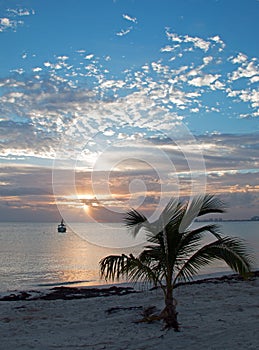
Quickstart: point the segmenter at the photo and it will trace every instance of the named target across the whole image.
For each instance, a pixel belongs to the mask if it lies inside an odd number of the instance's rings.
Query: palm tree
[[[126,213],[125,223],[135,237],[141,229],[145,230],[148,244],[138,256],[124,254],[107,256],[100,261],[100,267],[101,277],[107,280],[118,280],[123,277],[131,281],[153,282],[155,286],[160,286],[164,294],[165,307],[158,316],[153,316],[153,319],[162,319],[165,323],[165,328],[174,328],[175,331],[179,331],[179,324],[177,319],[176,302],[173,296],[173,289],[179,281],[189,281],[203,267],[215,260],[223,260],[233,270],[245,277],[251,270],[252,261],[243,242],[238,238],[223,236],[218,225],[207,223],[197,228],[190,226],[196,218],[206,214],[221,213],[225,212],[225,206],[217,197],[209,194],[202,196],[197,196],[187,202],[177,199],[172,199],[155,222],[149,222],[145,216],[134,209]],[[210,234],[213,240],[206,244],[201,241],[206,234]]]

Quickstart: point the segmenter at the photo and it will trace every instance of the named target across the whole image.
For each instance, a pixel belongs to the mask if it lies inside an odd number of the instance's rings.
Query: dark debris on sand
[[[61,299],[66,300],[87,298],[100,297],[115,296],[120,296],[132,293],[138,293],[133,288],[129,287],[120,287],[114,286],[106,288],[81,288],[67,287],[61,286],[63,287],[55,287],[50,290],[47,294],[43,294],[36,291],[23,292],[13,293],[4,297],[0,298],[0,301],[8,301],[31,300],[54,300]]]
[[[0,301],[40,300],[54,300],[61,299],[65,300],[78,299],[99,297],[116,296],[121,296],[132,293],[140,293],[131,287],[113,286],[105,288],[84,288],[68,287],[63,286],[59,287],[55,287],[47,291],[46,293],[38,291],[29,291],[27,292],[23,291],[15,293],[0,297]],[[244,281],[243,277],[237,274],[233,274],[229,275],[225,275],[221,277],[209,278],[194,281],[177,283],[176,287],[184,285],[211,283],[215,284],[222,283],[231,283],[235,282]],[[251,275],[246,279],[249,281],[253,280],[259,277],[259,270],[258,270],[251,273]],[[150,289],[156,289],[155,287]]]
[[[223,283],[230,283],[242,281],[250,281],[254,280],[259,277],[259,270],[257,271],[251,272],[251,273],[246,279],[240,275],[238,274],[224,275],[220,277],[216,277],[206,278],[198,280],[187,282],[181,282],[176,284],[176,287],[178,287],[182,285],[203,284],[206,283],[206,284],[210,283],[214,284]]]

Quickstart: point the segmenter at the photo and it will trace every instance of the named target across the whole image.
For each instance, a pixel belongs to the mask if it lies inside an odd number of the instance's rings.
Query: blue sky
[[[1,163],[1,219],[20,220],[37,220],[56,220],[60,213],[69,220],[87,220],[103,218],[111,220],[131,205],[152,212],[162,196],[164,204],[171,195],[190,196],[201,191],[208,191],[220,195],[230,206],[229,217],[248,217],[258,214],[258,168],[259,104],[258,27],[259,0],[188,0],[184,1],[150,0],[103,0],[25,1],[21,3],[6,0],[0,2],[0,87]]]

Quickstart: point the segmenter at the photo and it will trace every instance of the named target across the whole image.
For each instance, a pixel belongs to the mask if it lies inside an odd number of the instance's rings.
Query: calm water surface
[[[135,243],[121,225],[111,224],[111,226],[96,224],[74,224],[69,227],[66,234],[57,234],[56,223],[1,223],[0,232],[0,291],[23,290],[34,288],[36,289],[61,285],[71,285],[80,286],[104,284],[104,281],[99,279],[98,261],[109,254],[133,253],[138,253],[140,246],[133,246]],[[253,251],[255,256],[255,268],[259,268],[259,222],[221,222],[222,230],[225,234],[237,236],[246,240]],[[216,262],[215,264],[201,271],[202,274],[230,271],[222,262]],[[137,243],[144,240],[140,239]]]

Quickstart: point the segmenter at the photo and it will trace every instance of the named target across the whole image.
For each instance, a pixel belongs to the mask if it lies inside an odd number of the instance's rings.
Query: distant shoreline
[[[200,219],[200,220],[198,219],[194,221],[197,222],[214,222],[218,223],[227,222],[258,222],[259,224],[259,220],[258,219],[254,220],[250,219],[214,219],[210,218],[212,219],[202,219],[204,220]]]

